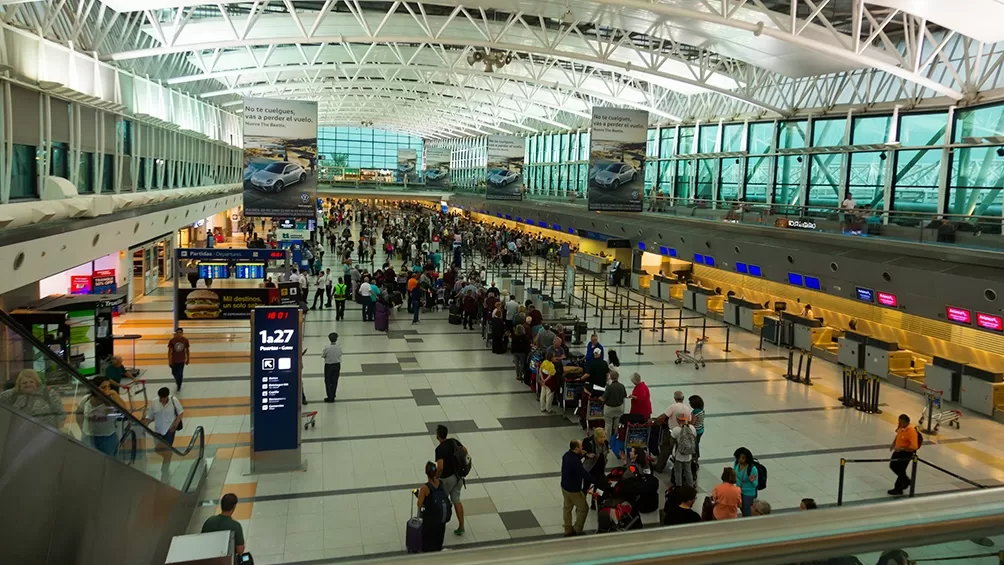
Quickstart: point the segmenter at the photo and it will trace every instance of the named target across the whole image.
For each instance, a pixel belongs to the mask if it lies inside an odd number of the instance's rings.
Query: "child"
[[[556,370],[553,361],[553,353],[548,352],[538,368],[538,376],[540,395],[540,404],[541,412],[549,413],[554,399],[554,391],[557,386]]]

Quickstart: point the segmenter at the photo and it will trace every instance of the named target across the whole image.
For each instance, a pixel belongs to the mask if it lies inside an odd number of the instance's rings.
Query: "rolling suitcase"
[[[374,318],[375,328],[378,331],[387,331],[389,323],[389,311],[387,306],[382,302],[378,302],[375,306],[375,314]]]
[[[452,325],[462,325],[462,319],[461,308],[459,304],[455,303],[450,307],[449,318],[449,323]]]
[[[412,511],[410,519],[406,523],[406,549],[407,553],[421,553],[423,549],[423,523],[421,518],[415,515],[416,505],[411,504]]]

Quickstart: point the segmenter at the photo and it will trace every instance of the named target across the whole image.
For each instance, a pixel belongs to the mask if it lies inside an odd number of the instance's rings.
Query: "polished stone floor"
[[[249,475],[249,338],[247,324],[207,328],[189,327],[193,358],[180,399],[186,409],[186,431],[202,425],[208,433],[209,479],[201,506],[192,520],[193,532],[215,509],[221,494],[234,491],[242,499],[237,513],[257,563],[317,563],[402,553],[405,525],[414,502],[410,490],[424,481],[422,467],[433,458],[435,425],[445,423],[471,451],[475,467],[463,495],[468,531],[461,538],[447,533],[447,546],[554,537],[562,533],[561,500],[558,484],[560,459],[570,439],[583,437],[580,429],[565,418],[541,414],[535,397],[515,379],[510,356],[492,354],[478,334],[448,324],[446,311],[424,314],[418,327],[404,311],[394,314],[388,335],[375,331],[372,323],[362,323],[359,305],[350,304],[344,321],[335,322],[334,310],[311,311],[306,322],[304,383],[310,407],[319,411],[316,427],[302,433],[306,472]],[[868,415],[840,405],[840,374],[836,365],[818,360],[814,363],[812,388],[784,380],[785,352],[773,346],[759,352],[757,337],[737,329],[730,334],[730,353],[723,352],[725,335],[720,322],[708,322],[707,366],[697,372],[692,365],[673,363],[684,332],[641,330],[641,356],[637,355],[638,332],[624,333],[624,345],[616,345],[620,333],[608,329],[599,337],[606,347],[618,349],[624,378],[637,371],[650,386],[656,412],[671,404],[674,390],[704,397],[707,414],[699,488],[711,491],[736,447],[747,446],[769,469],[769,485],[760,495],[778,512],[797,509],[801,498],[813,497],[822,507],[836,503],[840,458],[887,458],[897,415],[904,412],[916,419],[923,408],[921,396],[891,387],[882,388],[883,414]],[[926,440],[923,458],[982,484],[997,485],[1004,479],[1004,427],[990,420],[967,413],[960,431],[948,430]],[[171,331],[170,294],[165,287],[144,300],[138,311],[118,318],[117,333],[142,333],[135,356],[152,389],[174,384],[163,357]],[[885,463],[848,464],[844,497],[847,502],[885,501],[893,478]],[[324,405],[321,352],[329,331],[338,331],[345,352],[338,402]],[[955,478],[923,466],[918,473],[917,493],[949,492],[970,487]],[[920,550],[917,555],[964,555],[983,548],[963,542]],[[687,311],[690,342],[700,333],[702,322]],[[590,327],[599,326],[593,297],[587,311]],[[676,327],[677,309],[666,307],[667,326]],[[655,524],[657,515],[645,515],[645,524]],[[590,513],[587,527],[595,528],[595,513]]]

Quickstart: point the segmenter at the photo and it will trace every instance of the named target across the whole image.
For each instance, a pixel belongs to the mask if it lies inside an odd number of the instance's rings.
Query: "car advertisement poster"
[[[525,138],[517,136],[489,135],[487,145],[487,156],[486,199],[493,200],[522,200],[524,179],[523,174],[525,150]]]
[[[450,186],[450,177],[451,149],[448,147],[428,147],[426,150],[426,164],[425,181],[427,186],[434,187],[446,187]]]
[[[244,215],[264,217],[314,217],[317,185],[317,103],[308,101],[244,98],[243,115],[244,150],[243,195]]]
[[[417,150],[412,148],[398,148],[397,153],[397,169],[395,173],[396,182],[407,183],[417,183]]]
[[[261,306],[279,305],[281,301],[279,289],[259,288],[208,288],[206,289],[179,289],[176,302],[176,306],[180,320],[198,320],[249,319],[254,308]]]
[[[588,211],[618,211],[641,212],[643,208],[644,172],[647,138],[648,116],[647,111],[613,108],[594,107],[592,113],[590,157],[590,166],[588,176]]]

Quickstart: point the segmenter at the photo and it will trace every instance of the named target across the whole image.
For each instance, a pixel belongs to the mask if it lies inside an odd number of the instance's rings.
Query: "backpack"
[[[917,436],[918,451],[923,444],[924,438],[919,428],[915,426],[915,429]],[[179,428],[180,430],[180,425]]]
[[[757,490],[763,490],[767,488],[767,468],[761,463],[757,459],[753,459],[753,465],[757,468],[758,478]]]
[[[431,483],[427,483],[430,493],[423,506],[423,520],[438,520],[443,524],[449,523],[452,518],[452,505],[448,495],[441,485],[437,488],[434,488]]]
[[[463,479],[469,475],[472,469],[472,460],[468,451],[458,440],[454,439],[454,457],[455,469],[457,476]]]
[[[681,426],[681,432],[677,441],[677,454],[686,456],[687,455],[693,455],[696,450],[696,434],[692,432],[689,425]]]

